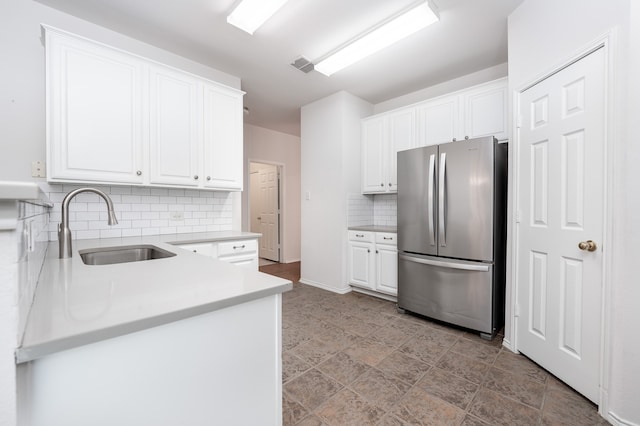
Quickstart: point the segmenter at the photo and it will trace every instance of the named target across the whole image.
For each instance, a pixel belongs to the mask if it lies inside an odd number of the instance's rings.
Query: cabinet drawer
[[[393,233],[377,232],[375,236],[375,242],[378,244],[393,245],[397,245],[397,234]]]
[[[216,250],[216,243],[195,243],[193,244],[182,244],[178,245],[178,247],[192,252],[206,256],[213,257],[217,257]]]
[[[369,231],[356,231],[350,230],[349,233],[348,237],[350,241],[354,241],[373,242],[374,240],[374,233]]]
[[[232,255],[237,254],[257,252],[258,248],[257,240],[242,240],[238,241],[232,241],[222,242],[218,243],[218,256]]]

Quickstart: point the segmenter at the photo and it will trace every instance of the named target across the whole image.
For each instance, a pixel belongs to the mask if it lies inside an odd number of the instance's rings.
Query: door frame
[[[616,108],[615,59],[618,46],[616,42],[616,30],[612,29],[579,49],[571,55],[523,85],[512,89],[512,125],[510,153],[509,182],[510,201],[508,209],[508,248],[506,302],[508,300],[506,323],[510,327],[509,340],[505,337],[503,346],[518,354],[517,322],[519,317],[517,286],[518,267],[519,221],[518,213],[519,197],[517,190],[520,180],[518,167],[520,155],[519,149],[520,143],[519,124],[521,93],[599,49],[604,49],[605,73],[604,139],[603,144],[604,157],[603,230],[603,239],[602,244],[603,262],[601,298],[600,378],[600,388],[598,404],[599,413],[608,420],[608,392],[610,376],[611,308],[612,258],[611,254],[613,230],[613,196],[614,149],[619,137],[617,129]]]
[[[284,208],[286,197],[284,177],[285,171],[285,164],[266,160],[262,160],[254,158],[247,158],[247,175],[250,180],[250,167],[251,163],[258,163],[276,166],[278,173],[278,181],[279,204],[278,208],[279,212],[278,217],[279,222],[278,227],[278,234],[279,258],[278,262],[281,263],[286,259],[285,254],[285,246],[283,243],[285,234],[286,212]],[[251,190],[250,185],[247,185],[247,219],[249,230],[251,229]]]

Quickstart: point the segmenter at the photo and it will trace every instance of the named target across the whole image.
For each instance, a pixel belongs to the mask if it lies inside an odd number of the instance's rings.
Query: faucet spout
[[[68,193],[63,200],[61,210],[62,220],[58,227],[59,253],[59,259],[72,257],[72,244],[71,231],[69,228],[69,203],[77,194],[84,192],[92,192],[103,198],[107,205],[108,213],[108,225],[112,226],[118,223],[116,218],[112,200],[110,198],[107,194],[100,190],[93,188],[79,188]]]

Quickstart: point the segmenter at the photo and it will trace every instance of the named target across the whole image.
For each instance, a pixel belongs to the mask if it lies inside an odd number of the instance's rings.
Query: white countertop
[[[58,241],[50,243],[21,345],[16,351],[17,362],[21,363],[60,351],[160,325],[287,291],[293,287],[291,281],[245,269],[179,248],[168,243],[188,243],[255,238],[261,234],[233,232],[214,232],[208,233],[165,235],[73,241],[73,258],[58,259]],[[178,255],[169,258],[99,266],[84,265],[77,250],[135,244],[151,244]]]

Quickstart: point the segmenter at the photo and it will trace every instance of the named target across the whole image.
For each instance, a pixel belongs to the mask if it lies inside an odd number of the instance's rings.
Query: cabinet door
[[[349,283],[373,290],[375,289],[372,272],[372,256],[373,244],[356,242],[349,242]]]
[[[158,66],[152,66],[150,70],[150,160],[151,170],[150,183],[171,184],[186,186],[197,186],[199,182],[198,169],[199,153],[201,148],[199,142],[199,127],[201,120],[199,116],[199,85],[198,80],[184,73],[175,71],[169,68]]]
[[[386,190],[392,192],[397,192],[397,152],[400,151],[414,148],[416,143],[415,118],[415,108],[409,108],[389,114],[387,118],[388,134],[388,140],[386,156],[387,175]]]
[[[375,193],[386,192],[386,188],[384,183],[386,179],[383,173],[383,155],[386,155],[386,151],[384,151],[385,143],[386,124],[383,116],[367,119],[362,121],[362,193]]]
[[[397,250],[395,246],[378,245],[376,248],[376,290],[382,292],[394,295],[397,295],[397,267],[398,261],[397,254]]]
[[[177,247],[205,256],[210,257],[217,258],[217,243],[194,243],[192,244],[181,244],[177,246]]]
[[[463,95],[465,116],[465,127],[464,134],[470,138],[486,136],[494,136],[499,140],[508,140],[507,112],[507,87],[506,80],[499,80],[465,92]]]
[[[417,108],[418,133],[417,146],[429,146],[452,141],[455,138],[461,138],[461,122],[459,100],[459,95],[455,95],[437,99],[420,104]]]
[[[139,184],[143,182],[142,167],[143,132],[143,76],[145,68],[144,62],[135,57],[90,41],[72,38],[47,29],[46,40],[48,123],[47,145],[49,181],[72,179],[70,180],[96,181]]]
[[[204,150],[205,154],[204,169],[204,187],[228,190],[242,190],[243,156],[242,99],[242,94],[238,92],[233,92],[217,86],[205,84],[204,91]]]

